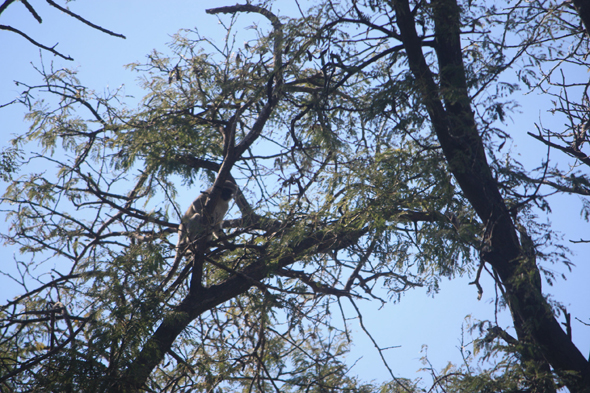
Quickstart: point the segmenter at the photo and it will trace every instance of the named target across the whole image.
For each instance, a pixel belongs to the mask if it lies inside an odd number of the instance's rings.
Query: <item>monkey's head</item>
[[[222,187],[221,194],[221,199],[224,201],[228,201],[232,199],[233,198],[237,188],[235,184],[232,182],[228,180],[226,180],[224,186]]]

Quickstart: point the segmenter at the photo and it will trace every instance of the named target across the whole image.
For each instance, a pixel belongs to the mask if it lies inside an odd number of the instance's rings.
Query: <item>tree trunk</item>
[[[486,227],[481,252],[483,259],[492,265],[505,289],[506,299],[512,315],[519,340],[521,353],[525,359],[534,360],[538,367],[547,371],[546,361],[550,364],[572,393],[590,391],[590,372],[588,362],[564,331],[554,317],[551,308],[542,294],[539,272],[533,257],[527,256],[520,244],[517,231],[491,172],[485,156],[483,143],[476,127],[467,89],[460,40],[459,8],[455,0],[436,1],[432,3],[435,26],[435,40],[440,76],[440,86],[436,84],[422,52],[421,41],[417,34],[413,17],[407,0],[395,0],[397,23],[408,58],[410,68],[414,76],[450,169],[465,195]],[[533,343],[533,352],[528,342]],[[556,389],[546,385],[546,389]]]

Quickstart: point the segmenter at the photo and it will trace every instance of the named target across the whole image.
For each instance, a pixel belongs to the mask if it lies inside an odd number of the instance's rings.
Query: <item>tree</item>
[[[540,172],[526,170],[502,150],[509,135],[503,128],[511,94],[521,83],[531,89],[544,89],[570,121],[568,131],[551,133],[567,145],[552,143],[546,131],[534,137],[585,162],[586,83],[554,82],[556,61],[587,67],[588,37],[579,21],[586,22],[584,4],[533,2],[503,5],[447,0],[411,3],[407,0],[322,2],[294,18],[279,18],[268,6],[247,4],[210,9],[209,14],[251,14],[270,23],[239,48],[229,34],[221,47],[195,33],[175,36],[174,58],[154,52],[147,63],[131,66],[144,74],[145,99],[138,109],[127,109],[116,94],[99,97],[65,69],[43,74],[44,82],[25,91],[21,101],[30,106],[30,131],[16,138],[3,155],[3,176],[10,182],[2,202],[10,204],[11,233],[2,236],[32,257],[21,280],[25,293],[2,307],[2,386],[10,391],[28,390],[33,386],[52,391],[185,391],[189,390],[328,391],[370,391],[377,388],[351,377],[340,356],[346,352],[348,331],[335,325],[330,312],[346,300],[356,308],[357,298],[381,299],[384,287],[391,297],[421,285],[436,290],[438,279],[473,272],[481,294],[480,275],[489,271],[513,319],[516,337],[494,322],[480,322],[481,336],[474,347],[501,356],[490,368],[472,372],[468,363],[434,379],[432,389],[451,391],[554,391],[563,385],[573,392],[587,391],[590,381],[589,363],[557,321],[557,310],[541,290],[546,261],[568,262],[562,244],[550,242],[552,231],[534,217],[549,208],[546,196],[555,192],[588,196],[588,177],[583,173],[567,176],[547,160]],[[210,243],[205,236],[192,244],[170,287],[161,285],[171,271],[181,207],[175,201],[178,181],[193,185],[198,180],[214,185],[204,210],[213,211],[225,180],[238,183],[237,208],[224,223],[227,237]],[[40,142],[45,151],[31,158],[55,164],[55,172],[14,175],[28,141]],[[35,265],[46,259],[60,262],[51,279],[41,278],[33,290],[26,285]],[[417,391],[417,381],[397,378],[391,373],[392,382],[379,387],[383,391]],[[33,93],[43,89],[55,100],[33,102]],[[518,80],[504,76],[515,69]]]

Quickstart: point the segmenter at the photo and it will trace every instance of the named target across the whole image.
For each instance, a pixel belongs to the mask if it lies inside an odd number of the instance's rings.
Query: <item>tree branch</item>
[[[410,10],[408,0],[394,0],[396,19],[407,55],[410,68],[414,76],[450,169],[470,203],[480,218],[491,228],[490,239],[491,247],[482,255],[497,271],[506,289],[506,300],[511,310],[519,338],[525,340],[532,338],[538,344],[533,354],[525,350],[521,354],[545,369],[544,361],[548,361],[560,376],[564,377],[572,391],[577,391],[576,386],[588,386],[590,382],[588,363],[577,347],[571,342],[554,317],[548,304],[535,280],[537,267],[522,252],[515,227],[487,162],[482,141],[478,133],[470,106],[471,100],[467,92],[460,37],[459,8],[455,0],[440,0],[433,4],[433,16],[435,27],[436,49],[440,79],[440,90],[436,84],[421,49],[414,18]],[[576,382],[571,379],[573,373],[580,375]],[[444,107],[440,100],[441,95],[445,103]]]
[[[268,255],[262,252],[259,258],[220,283],[189,293],[175,310],[165,317],[160,326],[147,341],[139,354],[127,369],[122,377],[113,388],[113,392],[124,392],[137,390],[144,385],[152,371],[160,362],[171,347],[176,338],[198,316],[243,293],[271,274],[273,270],[283,268],[292,264],[299,260],[298,256],[307,253],[322,253],[343,248],[357,240],[366,233],[368,229],[336,231],[327,227],[324,231],[315,231],[306,238],[291,245],[292,252],[287,256],[277,259],[277,255]]]
[[[21,0],[21,1],[25,6],[27,9],[39,23],[42,23],[42,19],[41,18],[36,11],[29,3],[27,0]]]
[[[62,7],[53,1],[51,0],[46,0],[50,5],[54,7],[87,25],[95,29],[110,35],[125,39],[127,38],[124,35],[116,33],[95,24],[83,18],[77,14],[71,11],[66,8]]]
[[[10,26],[4,25],[0,25],[0,30],[4,30],[11,31],[20,35],[26,39],[34,45],[40,48],[48,51],[66,60],[72,61],[74,59],[69,56],[64,55],[54,49],[57,44],[53,47],[49,47],[42,44],[36,41],[23,32]]]
[[[540,135],[536,135],[528,131],[527,134],[540,141],[546,145],[557,149],[581,161],[586,165],[590,166],[590,157],[578,150],[570,146],[564,147],[547,140]]]

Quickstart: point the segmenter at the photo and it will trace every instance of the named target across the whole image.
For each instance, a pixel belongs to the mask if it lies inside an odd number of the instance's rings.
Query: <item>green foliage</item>
[[[538,222],[533,202],[544,212],[550,209],[539,184],[588,196],[588,177],[545,167],[541,178],[527,171],[502,149],[509,136],[503,126],[515,105],[511,97],[520,85],[500,75],[518,64],[520,81],[529,86],[545,83],[534,77],[533,68],[564,56],[579,59],[567,48],[572,27],[563,8],[529,3],[501,12],[485,2],[460,4],[462,26],[434,27],[438,2],[412,4],[419,45],[412,49],[398,30],[400,2],[325,2],[313,6],[295,18],[277,17],[267,9],[249,3],[211,11],[233,14],[222,45],[189,30],[176,34],[169,53],[153,52],[145,63],[128,66],[140,76],[145,95],[137,108],[127,107],[121,90],[99,95],[81,84],[73,70],[42,71],[43,86],[28,88],[21,100],[28,108],[29,130],[15,138],[0,158],[0,175],[8,184],[2,200],[11,227],[2,239],[18,246],[31,262],[17,262],[23,269],[23,294],[0,309],[0,386],[8,391],[157,391],[414,392],[423,390],[421,381],[395,377],[379,386],[353,377],[345,357],[352,342],[342,303],[362,298],[399,300],[404,292],[422,286],[436,294],[441,279],[474,274],[477,286],[485,264],[504,298],[496,300],[509,308],[541,298],[537,312],[554,317],[541,291],[540,262],[567,262],[567,250],[556,239],[549,226]],[[553,389],[556,378],[533,342],[521,329],[514,345],[497,327],[479,323],[480,335],[461,367],[451,365],[439,376],[433,374],[432,391],[510,392],[525,389]],[[194,240],[174,267],[178,223],[189,202],[206,188],[230,179],[241,189],[223,225],[224,236]],[[464,49],[458,82],[448,86],[440,46],[446,33],[471,28],[461,41]],[[503,271],[492,264],[510,254],[492,240],[501,219],[515,232],[517,254]],[[253,13],[273,27],[253,26],[243,47],[238,45],[233,26],[241,12]],[[452,157],[449,146],[469,146],[470,140],[455,140],[473,130],[479,144]],[[408,54],[413,49],[422,54],[427,73],[418,73]],[[43,171],[27,168],[16,178],[24,157],[42,165]],[[468,180],[457,176],[457,160],[465,174],[481,163],[481,171]],[[214,186],[204,209],[214,210],[220,199]],[[525,321],[515,312],[515,324],[534,331],[537,320]],[[181,184],[193,187],[188,200],[177,200]],[[477,192],[466,184],[480,186],[491,198],[473,201]],[[438,91],[435,98],[424,94],[427,77]],[[554,32],[544,25],[534,28],[544,16],[559,28]],[[34,143],[42,147],[40,154],[25,153]],[[335,309],[343,313],[343,322],[331,319]],[[587,137],[576,130],[578,148]],[[526,35],[514,50],[510,42]],[[442,139],[450,129],[451,143]],[[509,291],[527,295],[511,298]],[[441,111],[445,121],[434,121]],[[471,115],[474,130],[466,126]]]

